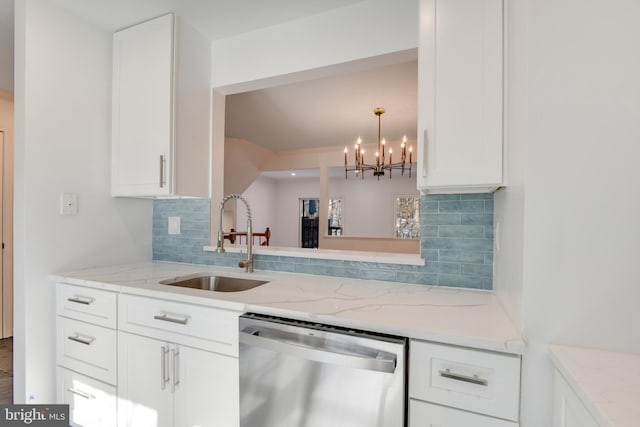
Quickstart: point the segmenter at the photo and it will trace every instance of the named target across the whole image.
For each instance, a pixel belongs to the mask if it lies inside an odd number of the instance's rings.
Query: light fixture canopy
[[[348,164],[348,147],[344,148],[344,156],[345,178],[348,179],[348,173],[352,171],[363,179],[366,171],[372,171],[374,176],[378,178],[385,175],[385,171],[389,172],[390,179],[393,170],[400,170],[402,176],[407,171],[411,177],[412,167],[412,147],[409,147],[409,152],[408,163],[406,154],[407,150],[407,139],[405,134],[401,146],[401,161],[394,163],[392,159],[392,149],[389,149],[389,154],[388,163],[385,164],[385,150],[386,142],[384,138],[381,138],[381,116],[386,112],[385,108],[377,107],[372,111],[378,118],[378,140],[377,151],[375,154],[376,160],[376,164],[367,164],[364,160],[364,150],[362,147],[362,141],[359,136],[354,146],[355,158],[355,164],[351,165]]]

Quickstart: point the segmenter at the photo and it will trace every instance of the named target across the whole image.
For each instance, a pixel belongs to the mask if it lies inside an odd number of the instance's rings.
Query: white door
[[[123,427],[174,427],[173,397],[170,374],[172,369],[171,352],[171,346],[165,342],[118,331],[118,426]]]
[[[173,350],[178,353],[178,359],[175,382],[177,380],[175,395],[176,427],[204,427],[239,426],[239,384],[238,359],[231,357],[183,346],[178,346]]]

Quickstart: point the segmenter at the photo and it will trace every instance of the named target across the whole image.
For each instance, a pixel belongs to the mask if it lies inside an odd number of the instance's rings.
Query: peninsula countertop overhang
[[[254,312],[410,337],[411,338],[519,355],[524,352],[524,343],[519,332],[508,317],[498,297],[491,291],[475,290],[347,278],[264,271],[249,274],[239,269],[204,265],[149,261],[140,263],[105,266],[52,274],[50,278],[54,281],[114,291],[239,311]],[[270,282],[256,288],[240,292],[216,292],[159,284],[161,280],[195,273],[207,273],[235,277],[248,277]]]

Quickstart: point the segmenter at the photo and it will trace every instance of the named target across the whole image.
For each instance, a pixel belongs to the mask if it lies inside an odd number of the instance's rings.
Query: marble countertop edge
[[[164,299],[241,312],[250,311],[364,330],[370,330],[422,340],[516,355],[524,354],[525,344],[495,295],[489,291],[431,286],[357,279],[262,271],[248,274],[236,268],[150,261],[140,263],[115,265],[51,274],[49,280],[128,294]],[[233,293],[212,292],[158,284],[160,280],[194,273],[205,272],[266,280],[270,283],[248,291]]]
[[[553,343],[549,345],[549,356],[554,366],[560,373],[601,427],[637,427],[640,423],[640,410],[637,405],[640,400],[640,354],[613,351],[601,349]]]

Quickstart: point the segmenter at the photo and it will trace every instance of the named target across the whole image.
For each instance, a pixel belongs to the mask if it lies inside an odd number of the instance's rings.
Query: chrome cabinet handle
[[[89,305],[93,303],[94,302],[94,298],[90,297],[85,297],[76,295],[76,296],[69,298],[67,298],[67,301],[80,304]]]
[[[154,319],[173,323],[185,325],[188,323],[188,317],[180,318],[173,317],[169,317],[168,315],[163,313],[163,314],[154,316]]]
[[[375,356],[367,356],[365,351],[358,353],[345,353],[328,348],[324,339],[295,333],[280,331],[268,328],[249,326],[240,331],[240,343],[258,347],[272,351],[279,352],[322,363],[327,363],[354,368],[363,369],[387,373],[394,373],[398,355],[378,350]]]
[[[179,350],[175,349],[171,349],[172,369],[172,374],[173,378],[172,387],[172,392],[175,392],[176,387],[178,386],[180,382],[179,377],[179,354],[180,356]]]
[[[160,155],[160,171],[159,175],[160,179],[159,185],[160,183],[160,188],[163,188],[165,184],[165,162],[164,155]]]
[[[76,333],[76,335],[72,336],[68,336],[68,339],[85,345],[90,345],[95,341],[94,337],[85,336]]]
[[[439,375],[444,378],[470,383],[483,386],[488,386],[488,380],[481,378],[477,375],[470,376],[457,373],[451,372],[449,368],[444,369],[446,370],[440,370]]]
[[[67,391],[84,398],[87,399],[95,399],[95,396],[91,394],[78,390],[74,388],[67,388]]]
[[[169,381],[167,365],[166,360],[167,360],[167,356],[169,352],[168,348],[164,346],[163,345],[160,349],[161,367],[161,390],[165,390],[167,382]]]

